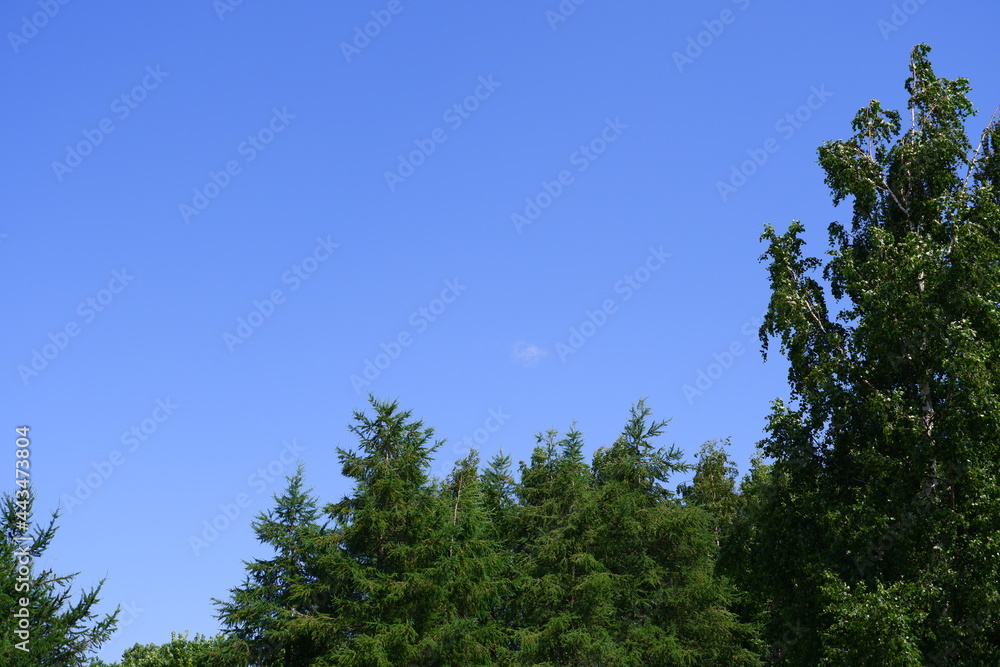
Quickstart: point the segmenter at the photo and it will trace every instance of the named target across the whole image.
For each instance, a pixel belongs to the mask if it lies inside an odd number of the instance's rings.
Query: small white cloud
[[[544,349],[524,341],[519,341],[514,346],[511,356],[517,362],[525,366],[531,366],[536,364],[544,357],[549,353]]]

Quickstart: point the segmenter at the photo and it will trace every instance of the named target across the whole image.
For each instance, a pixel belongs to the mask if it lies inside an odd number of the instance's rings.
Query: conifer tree
[[[605,569],[592,555],[594,515],[592,473],[584,458],[582,435],[574,427],[558,442],[554,430],[540,435],[529,465],[521,462],[521,477],[517,489],[519,505],[516,548],[524,555],[516,582],[519,655],[520,664],[616,664],[609,632],[611,591]]]
[[[511,656],[516,655],[520,647],[519,631],[523,620],[519,611],[521,607],[516,584],[524,572],[526,540],[519,533],[519,508],[516,494],[517,484],[511,469],[511,457],[500,452],[493,457],[481,475],[482,497],[488,520],[486,530],[495,547],[498,560],[496,578],[498,596],[492,609],[492,616],[505,631],[504,647],[499,650],[497,664],[511,664]]]
[[[94,612],[104,580],[89,590],[81,592],[75,602],[71,584],[77,574],[59,575],[49,569],[39,569],[38,563],[55,536],[58,511],[53,512],[47,525],[33,524],[34,495],[26,484],[12,495],[5,492],[0,502],[0,624],[0,664],[11,667],[74,667],[88,665],[91,661],[89,656],[108,640],[116,627],[118,610],[101,618]]]
[[[517,509],[517,485],[511,470],[511,457],[501,452],[493,457],[482,473],[481,482],[483,501],[489,517],[489,523],[493,536],[498,539],[503,540],[511,536]]]
[[[316,564],[324,527],[318,524],[319,513],[317,499],[303,489],[304,470],[300,462],[283,493],[275,496],[275,508],[258,514],[252,525],[258,541],[272,548],[275,557],[246,562],[247,576],[243,586],[232,589],[230,601],[214,600],[219,610],[217,616],[231,635],[233,654],[255,665],[279,667],[307,667],[324,652],[325,600],[318,594]]]
[[[690,470],[677,447],[656,447],[652,441],[662,433],[667,421],[648,422],[651,411],[641,400],[633,408],[621,435],[612,446],[595,452],[593,467],[596,484],[595,505],[600,511],[593,552],[594,558],[606,565],[613,593],[612,636],[618,649],[618,664],[757,665],[759,648],[755,627],[741,623],[729,609],[734,600],[734,591],[715,575],[716,536],[712,529],[717,523],[711,514],[700,507],[684,506],[665,486],[671,474]]]
[[[441,554],[436,574],[440,594],[441,616],[427,642],[429,650],[423,652],[436,656],[435,664],[487,665],[504,660],[508,652],[509,632],[493,612],[509,594],[509,585],[503,578],[506,559],[491,527],[478,469],[478,453],[474,451],[458,462],[442,487],[444,515],[443,520],[447,551]]]
[[[666,422],[649,422],[650,410],[640,400],[616,443],[595,453],[591,467],[583,461],[581,434],[573,428],[561,442],[551,432],[540,438],[529,466],[522,463],[515,517],[515,552],[522,554],[516,619],[519,638],[518,664],[585,665],[690,664],[719,665],[757,665],[760,648],[754,627],[741,623],[729,609],[734,591],[714,574],[716,548],[711,515],[698,507],[686,507],[664,486],[671,475],[688,469],[678,448],[655,447],[653,440],[661,434]]]
[[[326,508],[335,527],[320,562],[332,605],[330,631],[336,643],[325,659],[332,665],[376,667],[436,664],[441,620],[446,611],[439,579],[442,557],[453,544],[454,531],[446,530],[445,518],[452,507],[430,483],[428,472],[432,456],[441,443],[429,444],[434,430],[411,418],[410,411],[401,411],[396,402],[379,401],[371,396],[372,416],[356,410],[350,430],[359,438],[360,452],[338,449],[343,474],[355,482],[354,494]]]
[[[733,582],[737,593],[731,608],[743,622],[754,627],[762,639],[761,655],[770,662],[779,662],[784,659],[788,645],[796,643],[803,630],[801,623],[788,623],[783,627],[780,637],[770,643],[764,640],[763,630],[775,613],[773,600],[760,594],[760,588],[749,583],[759,577],[782,577],[782,572],[764,572],[756,560],[762,543],[761,536],[773,519],[767,514],[770,506],[768,502],[779,486],[772,474],[772,468],[758,456],[751,458],[750,468],[740,481],[739,490],[734,500],[732,519],[727,529],[723,531],[716,568],[717,573]]]

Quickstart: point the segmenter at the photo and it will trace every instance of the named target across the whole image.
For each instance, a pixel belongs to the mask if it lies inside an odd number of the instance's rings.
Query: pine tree
[[[775,612],[769,620],[769,640],[777,645],[792,623],[805,627],[785,655],[792,664],[914,665],[929,664],[1000,664],[1000,430],[1000,155],[1000,126],[992,120],[975,151],[965,133],[965,121],[973,113],[967,80],[937,78],[928,59],[929,48],[921,44],[913,49],[908,82],[909,130],[902,132],[901,115],[873,101],[854,118],[852,138],[822,145],[819,160],[836,203],[853,198],[853,223],[829,225],[830,260],[803,256],[803,226],[795,221],[784,234],[765,229],[773,297],[761,332],[763,343],[776,336],[790,363],[791,403],[777,402],[768,422],[764,453],[774,459],[773,478],[755,551],[756,573],[748,582]],[[811,273],[820,267],[838,306],[827,306],[826,291]]]
[[[739,490],[735,498],[731,523],[722,534],[716,572],[734,582],[738,593],[731,608],[744,623],[754,626],[759,634],[776,612],[771,598],[760,595],[760,586],[752,583],[763,576],[774,579],[784,576],[782,572],[761,569],[758,560],[762,542],[761,535],[767,533],[773,517],[769,516],[770,500],[780,487],[770,465],[765,464],[758,455],[751,459],[750,469],[740,482]],[[763,657],[772,662],[780,662],[788,652],[788,647],[797,642],[804,629],[800,622],[794,623],[788,622],[781,630],[780,638],[762,650]]]
[[[0,635],[0,664],[10,667],[74,667],[88,665],[91,661],[88,656],[108,640],[116,627],[118,610],[99,618],[94,612],[104,580],[73,601],[72,582],[78,573],[59,576],[49,569],[39,570],[35,567],[55,536],[58,511],[52,513],[49,523],[45,526],[33,523],[34,495],[26,484],[13,495],[5,493],[0,501]]]
[[[513,529],[517,507],[517,499],[516,495],[517,485],[511,470],[511,457],[500,452],[493,457],[481,475],[481,483],[483,502],[489,517],[489,524],[492,536],[501,540],[510,536]]]
[[[316,569],[318,550],[325,531],[317,522],[319,515],[316,498],[303,489],[304,470],[300,462],[281,496],[275,495],[276,508],[259,514],[252,525],[258,541],[271,547],[275,553],[273,558],[245,563],[248,577],[242,586],[232,589],[230,601],[214,600],[219,610],[217,616],[232,636],[232,653],[255,665],[282,667],[307,667],[324,652],[327,643],[324,639],[326,601],[320,594]]]

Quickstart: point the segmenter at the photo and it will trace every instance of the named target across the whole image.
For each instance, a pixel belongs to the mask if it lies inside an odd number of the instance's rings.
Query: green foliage
[[[325,602],[315,564],[326,529],[316,522],[319,516],[318,501],[302,489],[304,472],[300,463],[282,496],[275,496],[276,509],[258,515],[252,526],[259,542],[270,546],[275,552],[274,558],[245,563],[248,575],[243,586],[232,589],[230,602],[214,600],[219,609],[218,617],[232,637],[231,653],[253,664],[289,667],[306,667],[324,652]]]
[[[588,467],[582,455],[582,435],[573,428],[561,441],[551,431],[540,438],[529,465],[522,463],[514,528],[506,547],[519,557],[518,599],[513,616],[518,634],[516,664],[579,665],[695,664],[706,665],[758,665],[754,628],[739,622],[727,609],[733,591],[714,575],[715,538],[711,529],[711,516],[701,509],[683,506],[664,486],[671,474],[688,469],[676,448],[664,449],[653,445],[667,423],[647,421],[651,411],[640,401],[635,407],[621,435],[611,447],[598,449]]]
[[[760,453],[739,485],[724,440],[704,443],[693,467],[683,463],[680,449],[655,446],[666,426],[639,400],[618,438],[586,460],[582,433],[545,431],[516,479],[508,456],[496,455],[482,472],[474,450],[443,481],[429,478],[434,432],[394,402],[370,399],[371,413],[353,413],[358,450],[337,449],[343,473],[354,485],[349,496],[324,508],[304,487],[302,466],[252,527],[274,557],[246,562],[247,578],[218,609],[227,634],[211,638],[174,635],[169,645],[134,645],[115,666],[86,658],[112,633],[116,614],[94,621],[99,586],[70,602],[70,575],[30,574],[31,656],[14,648],[18,509],[15,498],[4,496],[0,575],[0,656],[4,665],[82,665],[93,667],[348,667],[731,665],[761,664],[891,666],[1000,664],[1000,248],[1000,125],[994,116],[974,149],[964,130],[973,111],[968,80],[936,77],[923,44],[910,55],[908,119],[873,100],[856,114],[850,138],[821,145],[818,158],[835,205],[852,199],[852,222],[830,224],[828,259],[806,255],[805,226],[794,220],[783,234],[768,224],[762,236],[772,296],[760,333],[764,354],[775,340],[789,362],[790,397],[773,403]],[[30,554],[37,560],[54,536],[55,514],[47,528],[36,528]],[[669,492],[670,477],[692,470],[694,479]]]
[[[965,134],[965,120],[973,113],[967,80],[937,78],[927,58],[928,46],[914,47],[907,81],[909,129],[902,133],[902,116],[873,101],[854,118],[852,138],[823,144],[818,155],[835,203],[853,198],[851,226],[829,225],[830,258],[825,262],[804,255],[803,225],[794,221],[784,234],[765,229],[772,297],[760,334],[765,349],[774,337],[789,360],[790,404],[775,402],[762,449],[775,463],[751,482],[733,530],[734,543],[724,548],[723,562],[754,600],[752,606],[766,621],[768,641],[789,664],[924,664],[940,658],[955,664],[999,664],[1000,554],[1000,465],[1000,310],[1000,228],[996,122],[990,122],[975,152]],[[837,305],[831,308],[815,271],[822,267],[822,277]]]
[[[428,653],[444,664],[491,664],[505,654],[510,643],[510,633],[493,614],[510,596],[511,587],[502,575],[510,563],[501,551],[496,535],[491,528],[483,481],[478,470],[478,454],[474,451],[459,461],[442,488],[443,507],[448,511],[444,518],[444,533],[447,538],[447,556],[442,555],[436,574],[437,585],[441,593],[441,612],[436,629],[428,643]]]
[[[383,665],[490,664],[503,643],[503,630],[493,621],[489,611],[499,603],[501,592],[492,572],[502,565],[491,538],[475,454],[460,462],[444,484],[432,482],[427,475],[432,455],[441,443],[429,444],[434,432],[393,403],[371,399],[374,416],[355,411],[355,423],[350,428],[360,439],[360,452],[339,450],[344,475],[355,481],[354,493],[326,509],[335,526],[320,562],[323,572],[322,584],[332,593],[328,633],[336,642],[325,658],[330,665]]]
[[[516,625],[520,664],[593,664],[610,659],[612,641],[607,627],[612,610],[606,597],[610,582],[607,572],[587,549],[593,541],[592,474],[584,459],[582,435],[572,428],[564,439],[557,441],[554,430],[537,436],[537,445],[528,464],[520,463],[520,481],[516,488],[517,509],[514,539],[510,546],[519,557],[514,618]]]
[[[325,510],[333,525],[317,527],[316,501],[302,491],[300,469],[274,509],[253,524],[260,540],[274,547],[277,558],[248,564],[249,579],[221,609],[230,634],[226,657],[262,665],[370,666],[521,665],[632,665],[643,664],[757,665],[759,649],[753,626],[741,623],[729,609],[734,590],[714,573],[717,548],[711,513],[682,504],[665,486],[671,474],[687,470],[678,449],[653,446],[666,423],[649,421],[650,410],[640,401],[614,445],[598,450],[588,466],[582,434],[573,428],[561,440],[554,431],[539,435],[530,463],[520,465],[520,479],[513,479],[508,456],[498,455],[481,474],[476,451],[460,461],[444,481],[428,478],[433,432],[394,403],[371,399],[372,415],[357,411],[351,429],[359,438],[359,451],[338,450],[345,475],[355,481],[352,493]]]
[[[729,459],[725,448],[731,445],[730,440],[721,441],[714,440],[704,443],[697,456],[694,476],[691,483],[680,486],[678,492],[686,503],[704,509],[713,517],[712,531],[716,538],[716,545],[719,546],[724,535],[728,533],[736,514],[740,500],[736,492],[737,468]]]
[[[921,594],[920,586],[898,581],[888,586],[877,581],[875,590],[869,592],[862,582],[852,591],[842,582],[832,577],[821,590],[826,597],[825,609],[832,622],[823,632],[824,658],[820,664],[869,666],[918,667],[925,664],[920,647],[920,627],[927,619],[926,605],[929,597]]]
[[[641,400],[632,410],[622,434],[610,448],[598,450],[593,464],[598,483],[595,501],[602,515],[594,548],[595,556],[607,566],[615,581],[613,626],[627,652],[622,664],[757,665],[759,648],[754,628],[740,622],[730,610],[735,594],[727,582],[715,575],[719,521],[712,509],[724,506],[724,502],[707,507],[685,506],[664,486],[672,474],[690,470],[691,466],[683,463],[678,448],[655,448],[652,441],[661,434],[667,422],[647,422],[651,412]],[[702,456],[690,495],[709,497],[705,465],[713,458],[710,454]],[[735,474],[723,459],[723,475]]]
[[[192,640],[185,634],[172,633],[170,642],[162,645],[150,644],[136,644],[124,652],[121,662],[112,664],[106,667],[245,667],[248,663],[239,661],[232,656],[230,642],[221,635],[209,638],[197,633]]]
[[[0,506],[0,639],[0,664],[11,667],[83,666],[91,663],[89,656],[108,640],[116,625],[118,611],[100,618],[92,610],[98,602],[103,580],[95,587],[80,593],[75,602],[71,586],[76,574],[58,575],[48,569],[40,570],[35,567],[55,536],[58,513],[54,511],[47,526],[32,523],[34,498],[32,494],[20,494],[23,498],[4,493]],[[23,609],[27,609],[29,616],[28,638],[19,637],[15,631],[23,631],[15,614]],[[27,533],[30,539],[23,541],[14,540],[23,533]],[[24,523],[32,529],[24,532],[18,528]],[[26,608],[21,605],[22,598],[28,602]],[[18,569],[28,567],[27,573]]]

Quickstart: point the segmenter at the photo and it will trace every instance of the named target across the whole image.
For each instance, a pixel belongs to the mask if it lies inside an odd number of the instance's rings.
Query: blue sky
[[[816,255],[826,251],[825,226],[850,212],[832,207],[814,152],[821,141],[847,137],[854,113],[872,98],[903,109],[909,49],[926,41],[939,76],[971,78],[979,131],[1000,99],[994,45],[971,31],[1000,21],[996,3],[927,1],[796,4],[721,0],[707,3],[583,2],[434,3],[405,1],[275,4],[260,2],[98,3],[16,0],[1,11],[7,51],[0,60],[8,92],[6,203],[0,224],[5,313],[2,424],[32,427],[32,472],[39,516],[63,504],[59,533],[44,563],[88,586],[107,576],[101,608],[124,607],[121,628],[100,654],[110,660],[136,642],[165,642],[173,630],[213,634],[218,628],[210,600],[243,581],[242,560],[264,555],[249,528],[300,457],[310,486],[327,503],[351,491],[340,474],[334,448],[355,446],[346,426],[369,392],[399,401],[446,439],[434,472],[442,476],[470,439],[487,459],[500,449],[527,460],[538,431],[578,424],[591,451],[614,440],[636,399],[646,396],[657,417],[672,419],[662,444],[676,443],[691,457],[707,439],[732,437],[734,457],[744,470],[773,398],[786,395],[785,366],[777,351],[763,364],[756,332],[769,292],[758,239],[764,224],[803,220]],[[212,522],[230,525],[197,549],[191,542]]]

